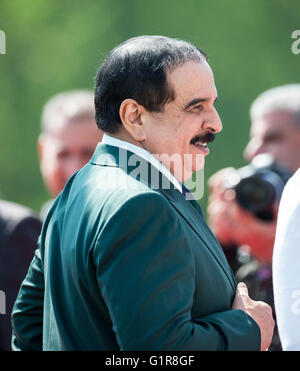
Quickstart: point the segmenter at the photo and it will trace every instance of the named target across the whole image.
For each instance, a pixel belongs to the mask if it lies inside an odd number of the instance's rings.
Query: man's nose
[[[213,133],[219,133],[222,129],[223,128],[221,119],[220,118],[218,113],[215,108],[214,108],[210,115],[204,120],[203,125],[203,129],[204,129]]]

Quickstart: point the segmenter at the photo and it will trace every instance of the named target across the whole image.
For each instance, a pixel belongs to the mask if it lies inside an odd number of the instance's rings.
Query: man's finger
[[[244,282],[240,282],[237,286],[236,292],[236,296],[239,295],[249,295],[248,293],[248,289],[245,283]]]

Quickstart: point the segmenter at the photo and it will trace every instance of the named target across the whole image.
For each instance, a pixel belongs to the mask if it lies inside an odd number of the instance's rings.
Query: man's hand
[[[237,287],[235,298],[231,309],[239,309],[244,311],[253,318],[258,325],[260,329],[261,337],[261,351],[267,350],[271,343],[275,323],[272,315],[272,311],[271,307],[267,304],[261,301],[254,301],[249,297],[248,292],[247,286],[243,283],[239,283]]]

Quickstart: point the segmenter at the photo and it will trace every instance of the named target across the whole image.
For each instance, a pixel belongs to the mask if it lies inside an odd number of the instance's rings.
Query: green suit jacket
[[[260,350],[260,331],[255,321],[243,311],[231,309],[236,287],[235,279],[218,242],[196,209],[172,184],[165,189],[166,180],[162,174],[155,173],[149,163],[127,151],[109,145],[99,144],[89,164],[72,176],[50,210],[43,225],[39,246],[27,275],[22,285],[12,314],[13,330],[12,349],[32,350]]]

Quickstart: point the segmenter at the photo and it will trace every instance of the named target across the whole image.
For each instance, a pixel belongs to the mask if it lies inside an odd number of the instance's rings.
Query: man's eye
[[[203,106],[201,105],[199,105],[194,107],[193,106],[192,111],[202,111],[203,110]]]
[[[278,134],[273,134],[275,135],[271,135],[264,138],[264,141],[267,143],[279,141],[282,139],[282,135]]]

